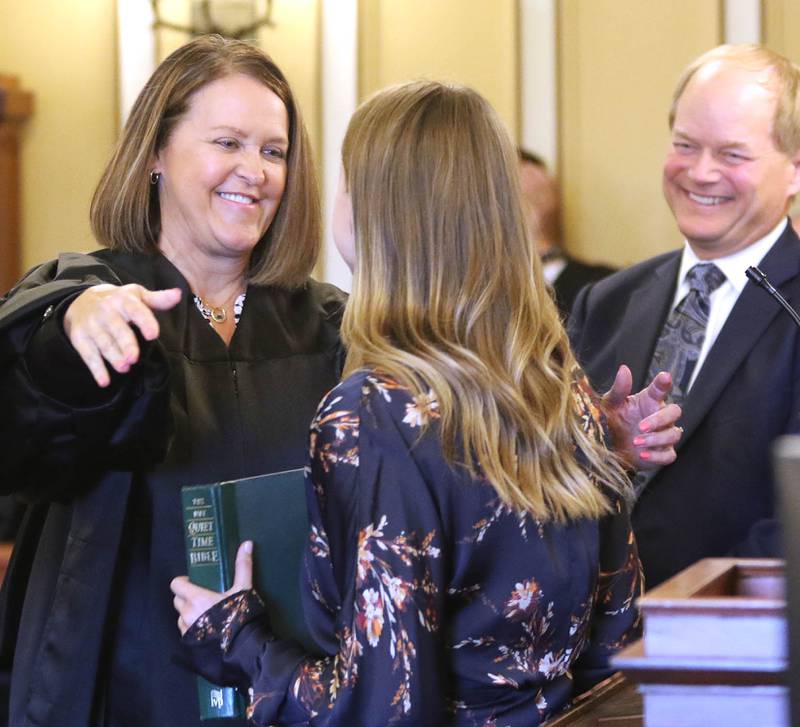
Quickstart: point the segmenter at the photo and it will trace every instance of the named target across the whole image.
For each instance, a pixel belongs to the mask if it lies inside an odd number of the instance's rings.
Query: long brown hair
[[[159,65],[135,101],[120,139],[94,193],[90,214],[93,232],[100,243],[110,248],[138,252],[151,252],[157,249],[161,226],[158,189],[149,183],[150,169],[156,155],[167,143],[173,129],[187,109],[193,94],[210,83],[233,74],[245,74],[262,83],[279,97],[286,107],[289,120],[289,144],[286,186],[280,206],[269,228],[254,250],[251,260],[249,279],[256,283],[293,287],[304,283],[315,263],[320,250],[321,232],[318,184],[306,130],[292,92],[280,69],[261,51],[248,43],[211,35],[198,38],[176,50]]]
[[[487,102],[473,90],[431,82],[415,82],[383,90],[359,108],[351,120],[343,145],[344,174],[352,202],[357,256],[352,293],[346,309],[342,332],[348,351],[345,373],[371,366],[394,376],[419,396],[432,389],[438,401],[443,449],[449,461],[487,479],[506,503],[546,520],[600,515],[609,511],[611,490],[627,496],[631,487],[615,457],[583,429],[576,401],[576,365],[556,308],[545,285],[523,213],[515,150],[501,121]],[[583,452],[592,475],[579,463],[575,445]]]

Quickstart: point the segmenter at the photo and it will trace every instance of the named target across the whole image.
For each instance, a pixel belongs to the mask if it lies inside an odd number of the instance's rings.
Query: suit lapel
[[[621,331],[632,332],[628,335],[621,336],[617,348],[618,362],[628,365],[633,375],[633,391],[638,391],[649,383],[646,379],[651,357],[670,307],[676,286],[681,257],[679,251],[655,268],[652,276],[647,276],[640,287],[632,291],[625,313],[619,327]]]
[[[748,281],[733,308],[718,337],[710,351],[685,402],[684,415],[681,421],[684,431],[680,446],[687,441],[727,385],[735,372],[758,341],[769,324],[777,315],[788,315],[765,291]],[[800,242],[790,224],[759,265],[776,289],[800,273]]]

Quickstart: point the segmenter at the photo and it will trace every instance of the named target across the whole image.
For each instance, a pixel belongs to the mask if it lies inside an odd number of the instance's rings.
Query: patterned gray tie
[[[678,304],[669,315],[664,325],[651,362],[648,377],[649,382],[659,372],[663,370],[669,371],[673,377],[672,401],[678,404],[683,402],[704,341],[710,308],[710,296],[725,280],[725,274],[713,263],[704,263],[693,266],[687,273],[686,280],[690,287],[690,291]]]

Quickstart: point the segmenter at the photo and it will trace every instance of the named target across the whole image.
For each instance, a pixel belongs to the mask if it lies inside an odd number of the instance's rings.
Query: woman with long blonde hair
[[[309,482],[311,536],[302,583],[308,626],[330,657],[314,661],[283,642],[272,640],[258,596],[250,589],[248,544],[241,548],[235,587],[227,594],[212,594],[182,580],[174,583],[186,642],[200,672],[252,686],[251,717],[259,724],[299,721],[333,725],[490,725],[538,725],[576,693],[608,673],[608,656],[638,632],[634,600],[641,590],[640,567],[628,516],[631,487],[623,459],[609,451],[602,405],[583,380],[543,279],[521,206],[514,148],[490,104],[470,89],[420,81],[387,89],[364,104],[352,118],[343,146],[343,170],[333,223],[335,242],[355,273],[341,331],[348,350],[344,381],[326,396],[312,425]],[[610,399],[612,424],[647,416],[652,434],[639,441],[651,458],[663,463],[674,457],[676,407],[660,407],[668,379],[625,401],[624,371]]]

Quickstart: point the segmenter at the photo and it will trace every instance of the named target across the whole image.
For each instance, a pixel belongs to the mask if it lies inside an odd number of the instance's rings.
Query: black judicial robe
[[[30,502],[0,601],[2,664],[12,668],[10,725],[147,725],[153,727],[199,724],[195,678],[177,659],[179,638],[169,585],[171,578],[186,572],[179,493],[182,485],[249,476],[306,464],[309,424],[321,396],[337,382],[343,360],[338,331],[345,296],[337,288],[311,281],[296,291],[250,285],[242,317],[228,348],[194,307],[188,283],[163,255],[135,255],[104,250],[90,255],[68,254],[31,272],[0,304],[0,486]],[[139,283],[151,289],[182,287],[182,300],[173,310],[156,313],[162,330],[158,341],[143,345],[141,361],[104,391],[98,388],[64,335],[58,320],[71,299],[87,286],[102,283]]]

